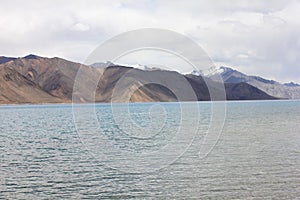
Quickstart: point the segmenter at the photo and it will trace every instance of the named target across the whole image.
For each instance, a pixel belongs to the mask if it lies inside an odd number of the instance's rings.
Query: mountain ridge
[[[4,104],[15,103],[70,103],[75,98],[76,102],[83,103],[94,102],[138,102],[161,101],[208,101],[212,100],[206,84],[213,85],[216,90],[218,89],[218,83],[208,78],[204,78],[191,75],[184,75],[174,71],[160,70],[146,70],[136,69],[132,67],[116,65],[105,67],[93,67],[73,62],[60,58],[47,58],[34,55],[29,55],[24,57],[11,59],[8,61],[0,64],[1,73],[0,86],[7,89],[1,90],[0,97],[0,103]],[[225,83],[225,90],[228,100],[246,100],[277,99],[246,83]],[[78,88],[74,88],[75,80],[79,69],[81,70],[82,76],[82,82]],[[196,96],[187,93],[185,85],[187,83],[190,85]],[[16,78],[9,81],[6,77],[10,74],[15,74]],[[15,85],[22,86],[19,89]],[[182,97],[178,99],[176,94]],[[25,94],[22,88],[27,91]],[[120,89],[119,94],[116,88]],[[226,100],[224,99],[213,99],[216,100]]]
[[[265,92],[270,95],[278,98],[289,99],[300,99],[300,87],[298,84],[292,83],[288,84],[283,84],[273,80],[269,80],[258,76],[247,75],[241,72],[228,67],[223,67],[215,68],[217,67],[213,67],[209,70],[212,71],[215,69],[215,73],[208,73],[204,75],[214,80],[218,77],[221,76],[224,82],[227,83],[243,83],[241,82],[247,83]]]

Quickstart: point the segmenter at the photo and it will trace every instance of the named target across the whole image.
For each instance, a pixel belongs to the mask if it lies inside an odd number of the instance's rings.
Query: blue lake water
[[[140,199],[167,198],[189,199],[193,198],[214,199],[257,199],[261,198],[274,199],[300,199],[300,101],[245,101],[243,102],[220,102],[213,106],[210,102],[190,103],[155,103],[115,104],[112,108],[110,104],[80,105],[73,109],[72,105],[40,105],[0,106],[0,198],[23,199],[35,199],[50,198],[125,199],[136,198]]]

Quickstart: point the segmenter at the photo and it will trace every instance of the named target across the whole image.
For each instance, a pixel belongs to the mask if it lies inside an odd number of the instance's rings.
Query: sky
[[[0,55],[18,57],[33,54],[49,57],[58,56],[69,60],[83,63],[92,51],[104,42],[115,36],[124,32],[142,28],[155,28],[166,29],[180,33],[191,39],[201,46],[216,66],[228,66],[248,74],[255,75],[284,82],[294,81],[300,83],[300,1],[292,0],[192,0],[183,1],[177,0],[141,0],[137,1],[129,0],[112,1],[96,0],[45,0],[41,1],[35,0],[1,0],[0,11]],[[136,63],[144,64],[151,63],[159,65],[157,60],[141,59],[142,55],[138,54],[119,61],[134,63],[136,57]]]

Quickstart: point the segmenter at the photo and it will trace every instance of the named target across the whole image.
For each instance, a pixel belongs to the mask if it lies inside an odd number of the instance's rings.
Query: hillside
[[[201,76],[185,75],[172,71],[158,70],[144,70],[128,67],[115,65],[105,68],[88,66],[58,58],[46,58],[33,55],[29,55],[22,58],[11,58],[0,64],[1,73],[0,84],[1,88],[0,103],[4,104],[17,103],[64,103],[72,102],[72,98],[76,98],[76,102],[139,102],[162,101],[197,101],[211,100],[209,92],[206,83],[212,85],[215,92],[220,92],[218,83],[208,78],[203,79]],[[225,83],[225,89],[228,100],[246,100],[275,99],[275,98],[256,88],[246,83]],[[79,86],[74,92],[74,85],[77,73],[80,67],[82,73]],[[224,100],[222,99],[213,99],[216,100]]]
[[[250,76],[236,70],[226,67],[219,67],[217,68],[213,67],[204,75],[212,79],[214,79],[216,75],[220,75],[223,79],[225,83],[247,83],[259,89],[272,96],[280,98],[289,99],[300,99],[300,87],[298,84],[292,83],[286,84],[282,84],[276,81],[272,80],[268,80],[258,76]]]
[[[1,65],[0,70],[0,104],[7,104],[30,103],[61,103],[66,102],[59,98],[55,97],[44,91],[37,85],[23,76],[15,70]]]

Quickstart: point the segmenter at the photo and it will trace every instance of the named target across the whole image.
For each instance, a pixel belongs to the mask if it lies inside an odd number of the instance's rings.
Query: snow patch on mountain
[[[207,70],[203,70],[202,73],[204,76],[212,76],[217,74],[221,74],[225,72],[226,71],[225,67],[221,67],[223,66],[219,67],[211,67],[208,69]]]
[[[231,71],[235,71],[233,69],[226,67],[222,66],[216,67],[214,66],[207,69],[203,70],[194,70],[189,74],[192,74],[198,76],[203,76],[210,77],[216,75],[220,75],[227,72]]]
[[[290,87],[296,87],[300,86],[299,84],[292,82],[288,83],[284,83],[285,86]]]

